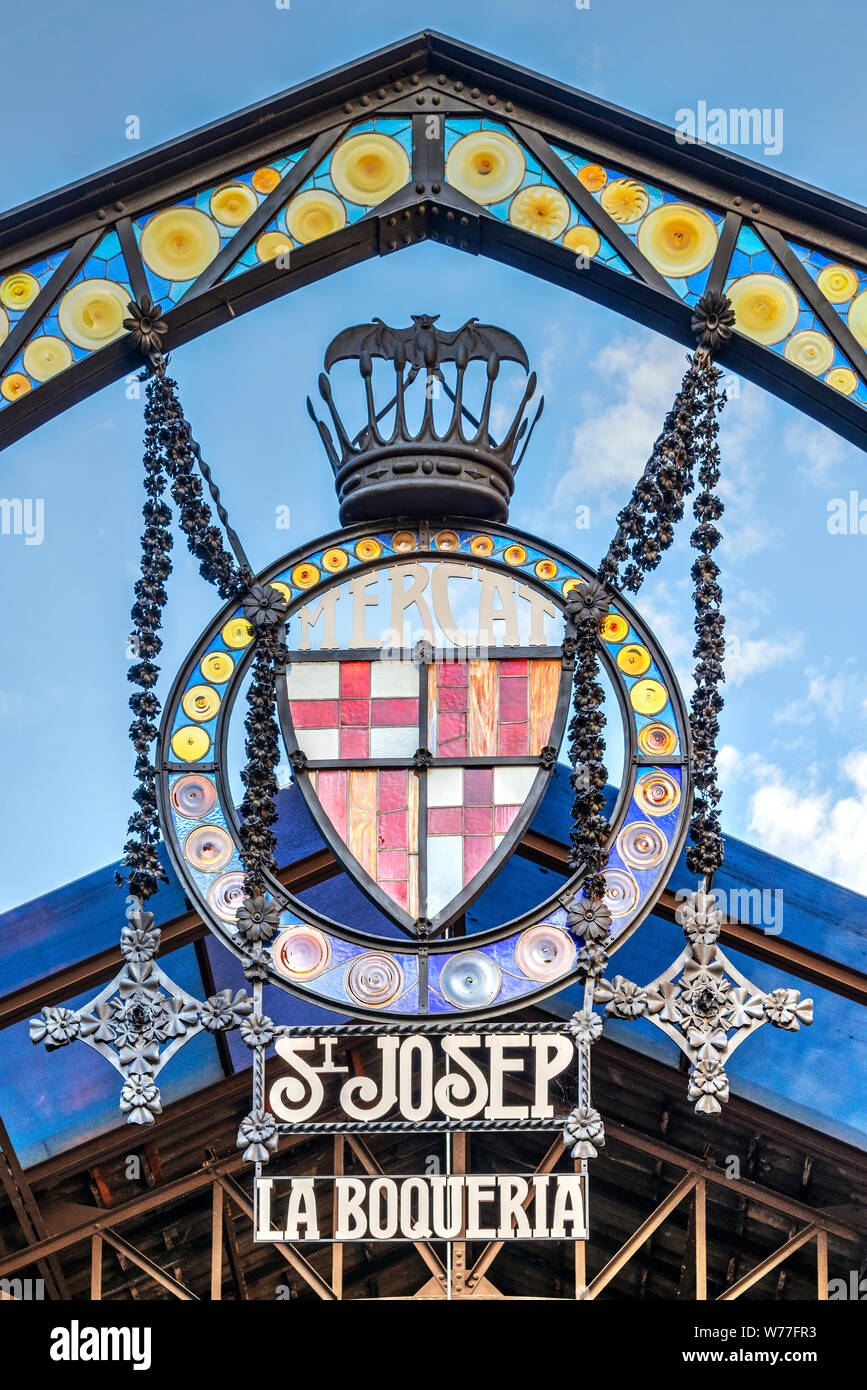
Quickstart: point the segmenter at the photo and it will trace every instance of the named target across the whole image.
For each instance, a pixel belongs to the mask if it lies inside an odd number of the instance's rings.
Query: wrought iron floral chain
[[[143,692],[131,701],[136,719],[130,731],[138,754],[136,766],[138,811],[130,821],[131,836],[124,858],[130,892],[142,902],[153,895],[165,874],[158,857],[159,832],[154,771],[148,752],[157,732],[158,701],[153,691],[159,672],[153,660],[162,645],[156,633],[166,599],[164,580],[170,571],[171,514],[163,499],[167,477],[190,551],[200,561],[200,573],[226,599],[248,593],[245,615],[254,622],[257,640],[247,722],[248,765],[242,774],[247,791],[242,808],[245,820],[242,836],[250,895],[264,893],[263,874],[273,866],[276,778],[274,772],[278,758],[278,733],[275,716],[276,667],[284,647],[274,623],[286,608],[276,590],[252,585],[252,571],[180,405],[175,381],[169,376],[161,342],[166,329],[160,306],[144,296],[140,303],[131,302],[126,327],[148,361],[145,456],[147,498],[141,579],[137,583],[133,615],[136,649],[144,658],[130,671],[130,678],[143,685]],[[225,527],[235,558],[225,547],[193,467],[196,460],[208,484],[220,520]]]
[[[567,925],[584,940],[578,955],[578,966],[586,978],[601,974],[608,960],[605,945],[612,917],[604,902],[605,884],[604,872],[608,858],[605,846],[611,828],[603,813],[606,780],[603,701],[604,691],[598,679],[599,626],[610,608],[610,596],[604,585],[591,580],[579,586],[568,595],[566,607],[567,629],[564,641],[564,660],[574,664],[572,717],[569,726],[569,759],[572,769],[570,780],[574,794],[570,833],[570,865],[573,870],[584,869],[583,896],[571,898],[567,904]]]
[[[723,514],[724,506],[716,490],[720,477],[719,414],[725,404],[717,389],[721,374],[705,353],[701,362],[700,395],[701,413],[696,425],[696,448],[700,490],[694,499],[693,512],[697,524],[691,535],[691,545],[699,552],[690,572],[694,583],[696,645],[693,650],[696,682],[690,710],[693,751],[694,782],[696,790],[686,862],[691,873],[704,878],[708,887],[724,856],[724,845],[717,806],[720,798],[716,765],[719,716],[724,704],[719,688],[724,679],[723,662],[725,645],[720,572],[712,554],[722,538],[715,524]]]
[[[725,854],[717,807],[720,795],[716,775],[716,744],[723,701],[719,689],[723,680],[724,626],[719,570],[712,555],[721,538],[715,525],[724,509],[716,490],[719,480],[718,416],[725,403],[725,394],[718,391],[721,375],[711,355],[731,338],[734,315],[728,296],[711,290],[696,304],[691,324],[698,340],[674,403],[630,501],[618,516],[618,528],[598,571],[601,581],[637,592],[646,574],[657,566],[664,551],[673,543],[675,525],[683,516],[686,497],[700,486],[692,507],[696,523],[690,544],[700,552],[690,571],[694,582],[696,683],[690,710],[696,794],[686,861],[691,872],[702,878],[707,889]]]
[[[163,498],[166,485],[165,450],[168,423],[161,380],[152,376],[146,387],[144,463],[146,500],[143,507],[144,527],[141,544],[141,574],[135,585],[135,602],[131,611],[133,626],[131,644],[137,660],[128,673],[128,679],[140,688],[128,701],[134,716],[129,732],[136,752],[135,771],[137,786],[133,795],[138,807],[128,822],[129,835],[121,862],[127,874],[117,873],[118,887],[126,882],[130,893],[141,902],[152,896],[167,877],[158,855],[160,837],[156,793],[156,770],[150,758],[150,747],[156,736],[160,704],[154,689],[160,672],[155,660],[163,645],[158,631],[162,624],[162,612],[167,598],[165,584],[171,570],[172,535],[170,529],[171,513]]]

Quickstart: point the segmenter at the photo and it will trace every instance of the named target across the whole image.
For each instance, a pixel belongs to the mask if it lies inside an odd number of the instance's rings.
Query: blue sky
[[[867,172],[860,152],[865,18],[857,2],[835,5],[833,80],[820,92],[814,61],[829,19],[806,4],[692,4],[687,11],[620,0],[469,6],[456,3],[385,5],[293,0],[289,10],[263,0],[241,5],[154,0],[144,9],[92,1],[85,6],[41,5],[38,26],[20,6],[4,16],[5,77],[0,90],[2,129],[20,133],[5,142],[0,198],[8,208],[429,25],[672,126],[677,109],[696,105],[780,107],[784,117],[783,152],[767,164],[859,202],[867,201]],[[338,329],[376,314],[397,325],[416,312],[439,312],[444,326],[476,317],[503,324],[523,338],[547,396],[546,412],[523,465],[510,519],[597,564],[610,539],[614,516],[640,471],[683,370],[683,350],[614,313],[502,267],[427,244],[294,294],[181,349],[172,359],[185,407],[256,567],[337,524],[330,476],[305,408],[327,342]],[[860,452],[743,381],[724,416],[722,444],[727,512],[722,556],[732,643],[722,741],[725,828],[821,874],[867,892],[867,660],[859,599],[867,537],[828,534],[828,502],[867,489]],[[0,680],[0,748],[4,794],[0,803],[0,910],[116,859],[122,846],[132,787],[125,643],[140,531],[141,403],[126,398],[120,382],[5,451],[0,496],[45,499],[45,539],[40,547],[0,536],[0,578],[7,614]],[[687,546],[684,536],[640,595],[640,608],[669,649],[688,692],[692,640]],[[165,633],[164,688],[218,603],[179,545]],[[123,138],[128,115],[141,118],[141,143]],[[276,529],[276,508],[290,505],[291,530]],[[579,504],[590,506],[590,529],[574,525]]]

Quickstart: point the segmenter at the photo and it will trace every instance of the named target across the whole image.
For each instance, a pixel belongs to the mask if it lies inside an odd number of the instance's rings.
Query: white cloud
[[[837,797],[831,788],[818,786],[815,772],[808,771],[802,779],[788,777],[782,769],[763,760],[759,754],[743,755],[729,744],[719,751],[720,784],[731,787],[749,780],[756,784],[749,796],[746,820],[748,834],[760,848],[861,893],[867,892],[867,748],[854,748],[839,761],[839,773],[847,787],[846,794]]]
[[[830,430],[819,424],[800,416],[797,421],[790,422],[783,431],[783,444],[787,451],[798,459],[797,471],[800,476],[814,483],[818,482],[825,483],[828,475],[845,457],[848,450],[853,449]]]
[[[647,340],[634,335],[616,340],[601,350],[592,365],[591,374],[599,383],[592,393],[593,405],[572,433],[570,459],[557,485],[554,497],[554,505],[572,508],[576,502],[601,498],[602,509],[616,511],[624,504],[649,455],[679,385],[685,366],[684,350],[662,339]]]
[[[802,649],[804,640],[803,634],[797,633],[780,640],[768,638],[742,638],[736,633],[726,637],[725,671],[726,683],[737,688],[750,676],[766,671],[782,662],[796,658]]]
[[[829,675],[814,668],[807,670],[807,688],[804,696],[787,704],[773,714],[774,723],[811,724],[819,714],[826,721],[836,726],[854,714],[867,712],[867,701],[861,694],[865,687],[865,677],[854,669],[853,663],[849,661],[844,669]]]
[[[572,431],[565,470],[559,465],[553,497],[553,508],[571,513],[579,502],[612,516],[624,505],[649,456],[682,379],[686,364],[684,348],[661,339],[632,334],[618,337],[600,351],[579,383],[578,407],[582,420]],[[769,509],[760,505],[758,493],[762,473],[756,447],[766,421],[767,403],[759,390],[741,382],[736,397],[730,400],[721,418],[720,446],[723,465],[719,489],[727,510],[720,526],[724,537],[718,560],[722,565],[743,559],[779,542],[780,532]],[[689,503],[680,529],[692,529]]]

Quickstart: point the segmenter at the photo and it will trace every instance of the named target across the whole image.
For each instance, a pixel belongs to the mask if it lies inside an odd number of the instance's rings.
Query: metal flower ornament
[[[731,337],[732,311],[726,296],[708,291],[695,308],[697,342],[670,413],[597,570],[506,524],[515,478],[543,404],[529,417],[537,384],[522,343],[501,328],[472,321],[448,332],[429,314],[398,331],[377,320],[341,332],[328,347],[318,388],[331,428],[307,404],[333,471],[343,527],[254,573],[181,408],[162,348],[166,329],[158,303],[131,304],[126,325],[146,362],[143,537],[132,615],[137,658],[130,671],[136,788],[120,878],[134,904],[119,936],[123,965],[83,1009],[47,1008],[31,1024],[32,1040],[52,1049],[80,1041],[100,1052],[122,1076],[120,1107],[130,1124],[151,1124],[162,1109],[157,1078],[191,1037],[237,1029],[252,1058],[252,1104],[237,1137],[247,1161],[264,1165],[291,1128],[267,1103],[264,1056],[297,1031],[275,1023],[264,1007],[264,990],[273,987],[362,1022],[349,1027],[464,1031],[570,986],[583,990],[583,1005],[565,1026],[576,1050],[577,1092],[572,1113],[558,1117],[567,1151],[582,1162],[596,1157],[606,1135],[590,1094],[591,1053],[607,1017],[647,1020],[674,1040],[690,1061],[689,1096],[702,1114],[715,1114],[728,1097],[726,1059],[764,1023],[793,1032],[812,1019],[812,1003],[785,986],[766,994],[746,980],[719,948],[723,920],[711,892],[723,856],[716,764],[724,648],[722,595],[714,553],[720,542],[719,373],[712,356]],[[565,740],[572,792],[567,880],[540,903],[474,937],[456,926],[517,848],[547,788]],[[373,935],[322,914],[280,882],[276,860],[277,768],[282,755],[292,768],[296,793],[341,866],[389,923],[389,934]],[[160,932],[146,906],[164,876],[161,841],[191,903],[237,962],[248,986],[198,1000],[174,983],[159,961]],[[670,546],[693,493],[696,687],[687,710],[666,655],[630,600]],[[224,604],[178,673],[163,711],[155,690],[173,542],[171,502],[188,547]],[[687,864],[698,885],[679,913],[687,944],[649,985],[608,974],[612,955],[652,910],[688,837]],[[618,695],[624,746],[621,792],[608,813],[603,672]],[[244,795],[235,807],[224,762],[231,713],[246,675]],[[368,416],[358,429],[344,424],[330,372],[356,362]],[[525,374],[518,410],[499,440],[490,433],[502,365]],[[485,383],[475,412],[465,399],[472,363],[483,363]],[[453,407],[445,425],[433,402],[444,395]],[[387,638],[372,634],[379,611]]]

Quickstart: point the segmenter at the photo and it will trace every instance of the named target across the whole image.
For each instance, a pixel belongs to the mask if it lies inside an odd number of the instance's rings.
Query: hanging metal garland
[[[720,540],[718,417],[725,400],[711,355],[730,338],[735,315],[726,296],[709,291],[696,306],[691,326],[699,339],[672,407],[630,500],[618,515],[616,533],[595,580],[577,585],[567,599],[563,662],[573,673],[572,716],[568,731],[572,789],[570,866],[584,872],[582,891],[566,902],[566,924],[582,941],[577,964],[585,982],[584,1004],[568,1024],[577,1044],[580,1067],[580,1103],[565,1120],[564,1145],[577,1158],[593,1157],[604,1142],[603,1122],[590,1101],[590,1050],[603,1029],[592,1002],[605,1002],[605,1013],[625,1020],[645,1016],[670,1036],[691,1061],[689,1093],[698,1110],[714,1114],[728,1095],[724,1057],[764,1022],[793,1031],[812,1020],[812,1002],[783,987],[766,996],[739,973],[718,947],[723,918],[709,889],[723,857],[716,764],[724,649],[722,595],[714,552]],[[79,1011],[47,1007],[31,1023],[31,1039],[53,1049],[80,1037],[101,1052],[124,1077],[120,1107],[131,1123],[151,1123],[162,1107],[155,1078],[177,1048],[202,1029],[214,1032],[236,1027],[253,1054],[254,1104],[238,1135],[247,1160],[263,1163],[277,1147],[277,1127],[264,1099],[264,1049],[275,1037],[275,1024],[262,1013],[262,986],[268,975],[268,941],[280,925],[279,907],[265,896],[267,876],[275,873],[276,768],[280,754],[276,705],[277,679],[286,666],[286,601],[276,586],[254,584],[250,565],[181,408],[161,345],[166,329],[159,306],[144,296],[124,323],[146,360],[143,537],[132,615],[134,650],[131,739],[135,750],[136,804],[117,882],[126,884],[134,903],[120,937],[124,966],[95,999]],[[160,834],[152,746],[157,736],[160,635],[173,544],[167,487],[200,572],[224,598],[240,599],[255,642],[246,716],[241,837],[245,896],[235,918],[253,996],[226,988],[202,1003],[185,993],[156,963],[161,933],[143,906],[166,877],[159,856]],[[697,484],[693,516],[696,681],[690,712],[695,788],[686,864],[701,881],[678,913],[687,943],[683,952],[659,978],[643,988],[619,976],[605,980],[612,915],[605,899],[610,826],[605,815],[604,691],[599,679],[600,630],[619,587],[635,592],[674,540],[674,528]],[[229,549],[205,499],[201,478],[207,486]]]
[[[166,327],[159,306],[144,297],[140,304],[132,303],[125,325],[148,361],[145,419],[145,530],[142,542],[142,576],[136,584],[136,602],[132,610],[134,650],[143,658],[130,672],[129,679],[143,688],[130,701],[135,719],[130,731],[137,754],[135,799],[140,807],[129,823],[130,836],[123,861],[131,896],[145,902],[166,876],[158,857],[159,827],[155,787],[156,773],[148,753],[157,733],[156,720],[161,707],[153,691],[159,672],[154,660],[163,643],[157,634],[166,600],[165,581],[171,570],[171,513],[163,498],[167,479],[191,553],[200,561],[200,572],[224,599],[248,594],[243,612],[254,628],[256,644],[246,723],[248,762],[241,775],[245,786],[242,834],[249,911],[276,914],[264,901],[264,873],[275,868],[273,824],[279,737],[276,719],[276,673],[283,650],[282,621],[287,605],[277,589],[252,584],[251,568],[180,406],[176,383],[169,377],[161,346]],[[195,461],[202,470],[236,558],[226,550],[194,470]]]

